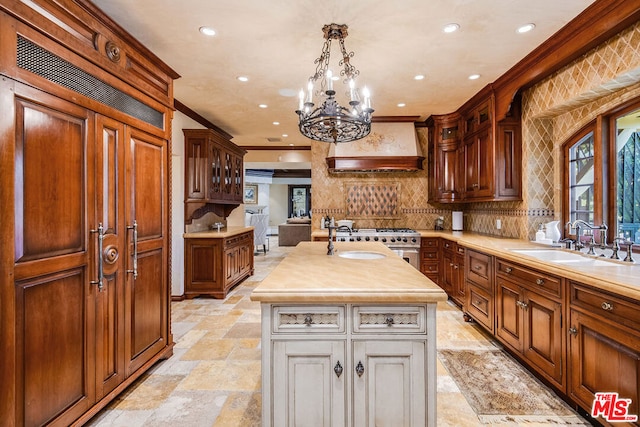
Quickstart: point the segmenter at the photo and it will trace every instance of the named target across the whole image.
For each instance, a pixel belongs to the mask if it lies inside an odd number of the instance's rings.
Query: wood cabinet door
[[[353,426],[400,427],[423,427],[428,425],[427,398],[426,347],[426,341],[353,341],[353,360],[349,375],[353,376]]]
[[[125,181],[125,167],[124,156],[125,142],[124,127],[122,123],[99,115],[96,119],[96,131],[95,194],[96,212],[94,223],[103,225],[102,250],[95,253],[101,258],[103,277],[100,290],[96,294],[96,388],[97,400],[105,396],[125,379],[125,362],[124,295],[126,272],[127,231],[124,218],[125,194],[122,185]],[[95,239],[101,238],[95,234]]]
[[[209,167],[214,168],[214,163],[210,163],[210,155],[208,147],[209,146],[207,138],[202,136],[185,135],[185,174],[186,198],[189,200],[197,200],[204,201],[207,196],[209,182],[206,178],[214,171],[209,171]]]
[[[265,420],[263,425],[307,427],[347,426],[347,398],[346,387],[349,365],[345,359],[345,341],[275,341],[273,345],[272,374],[272,420]]]
[[[125,314],[127,374],[131,373],[144,364],[170,343],[168,324],[169,309],[168,302],[169,297],[167,280],[168,206],[167,181],[169,179],[167,166],[168,158],[167,142],[132,128],[127,128],[125,158],[127,170],[124,184],[126,193],[125,206],[125,218],[127,230],[127,250],[125,255],[128,265],[127,285],[125,292]]]
[[[437,194],[437,201],[443,202],[452,201],[460,200],[459,188],[458,169],[460,152],[457,142],[449,144],[442,144],[438,145],[436,162],[435,166]]]
[[[208,199],[214,201],[222,199],[223,191],[224,167],[224,161],[223,150],[218,146],[212,143],[209,143],[208,151],[209,153],[208,186]]]
[[[454,299],[458,304],[462,305],[464,304],[466,292],[465,293],[466,285],[465,287],[464,268],[464,255],[457,254],[454,259],[455,267],[454,265],[455,272],[455,276],[454,287],[453,291]]]
[[[522,158],[521,137],[521,127],[519,123],[510,123],[508,124],[498,124],[497,129],[496,154],[496,177],[497,181],[496,198],[501,199],[521,199],[522,184],[521,183]]]
[[[563,345],[564,329],[562,325],[562,304],[529,290],[525,290],[523,310],[525,321],[522,352],[525,358],[533,364],[550,380],[555,382],[557,386],[564,390],[564,380],[562,359],[564,354]]]
[[[454,284],[457,278],[457,272],[453,253],[449,251],[444,251],[442,257],[442,279],[440,285],[443,290],[450,296],[452,296],[454,289]]]
[[[494,180],[494,157],[491,128],[487,128],[472,135],[465,139],[464,149],[465,169],[464,177],[465,199],[470,199],[493,198]]]
[[[628,409],[628,414],[640,415],[640,337],[637,331],[623,326],[613,324],[575,310],[571,308],[570,313],[569,357],[569,376],[568,395],[586,409],[590,411],[596,392],[618,392],[620,399],[631,399]]]
[[[185,294],[196,294],[212,292],[219,292],[223,291],[225,282],[222,272],[223,253],[222,252],[222,239],[204,239],[197,238],[193,239],[185,239]]]
[[[524,337],[524,321],[522,289],[516,284],[498,277],[497,281],[496,298],[496,335],[513,349],[521,353]]]
[[[94,325],[96,285],[89,282],[96,279],[96,237],[87,231],[96,228],[91,180],[94,173],[94,126],[92,113],[80,107],[31,88],[3,79],[0,96],[5,133],[1,137],[0,171],[7,188],[0,189],[0,223],[4,224],[1,247],[4,259],[9,259],[11,264],[2,267],[2,336],[5,344],[2,372],[13,377],[12,381],[2,386],[2,395],[15,404],[10,411],[3,412],[3,418],[15,415],[15,425],[69,425],[95,402],[95,330]]]

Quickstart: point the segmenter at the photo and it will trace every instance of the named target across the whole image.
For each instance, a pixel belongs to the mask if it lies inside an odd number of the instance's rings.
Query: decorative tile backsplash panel
[[[432,230],[436,217],[443,216],[446,229],[451,229],[451,210],[464,211],[464,230],[505,237],[532,239],[540,224],[559,218],[562,209],[561,146],[566,139],[602,112],[629,99],[640,96],[640,22],[632,26],[523,93],[523,174],[523,202],[494,202],[457,205],[432,205],[428,203],[428,175],[426,170],[415,173],[377,173],[329,175],[325,162],[330,144],[312,142],[312,157],[313,213],[318,216],[329,214],[339,219],[353,212],[364,212],[347,204],[349,186],[356,182],[360,185],[389,186],[398,185],[397,216],[390,218],[375,217],[357,220],[356,226],[360,228],[379,227],[407,227]],[[427,155],[427,129],[421,128],[416,131],[423,154]],[[379,206],[372,208],[374,212],[381,213],[392,208]],[[501,220],[501,228],[497,229],[495,222]],[[319,228],[319,222],[314,222],[314,227]]]
[[[394,183],[380,185],[375,183],[351,183],[345,184],[346,204],[346,217],[353,219],[367,218],[378,219],[394,219],[398,217],[399,213],[399,202],[400,184]]]

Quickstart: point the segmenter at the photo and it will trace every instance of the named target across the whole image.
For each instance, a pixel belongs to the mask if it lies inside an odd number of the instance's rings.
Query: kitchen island
[[[320,242],[301,242],[260,284],[251,295],[252,300],[262,302],[262,425],[347,426],[373,425],[384,426],[434,426],[436,418],[436,304],[447,299],[445,292],[381,243],[336,242],[334,255],[327,255],[327,244]]]

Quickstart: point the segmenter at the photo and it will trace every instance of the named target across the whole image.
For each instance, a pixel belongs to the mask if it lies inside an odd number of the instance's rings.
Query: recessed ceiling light
[[[288,136],[288,134],[282,134],[283,139],[284,138],[287,138]]]
[[[519,33],[526,33],[534,29],[535,28],[535,24],[531,23],[528,23],[518,28],[517,31]]]
[[[413,77],[415,78],[413,79],[418,80],[422,80],[426,77],[425,76],[420,74]]]
[[[275,126],[280,125],[280,122],[275,121],[274,120],[273,125],[277,125]]]
[[[246,76],[238,76],[237,79],[238,80],[242,82],[246,82],[250,79]]]
[[[290,143],[289,146],[294,146],[294,144],[292,143]]]
[[[459,24],[455,23],[452,23],[448,24],[443,27],[443,31],[446,33],[452,33],[456,31],[460,28]]]
[[[262,109],[267,108],[268,108],[268,105],[266,104],[259,104],[259,106],[258,104],[259,108],[264,108]]]
[[[475,80],[480,78],[480,75],[478,74],[473,74],[468,77],[471,80]]]
[[[407,105],[404,103],[398,103],[397,106],[400,107],[404,107]]]
[[[216,31],[213,28],[205,26],[203,26],[199,28],[199,31],[203,34],[209,36],[214,36],[216,35]]]

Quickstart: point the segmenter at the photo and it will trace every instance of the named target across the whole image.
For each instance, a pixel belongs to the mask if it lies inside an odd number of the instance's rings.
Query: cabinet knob
[[[455,265],[452,263],[450,263],[450,267],[453,267]]]
[[[311,326],[312,322],[313,324],[313,319],[311,315],[309,314],[308,313],[305,317],[304,322],[306,326]]]
[[[512,272],[512,268],[510,267],[506,267],[505,270],[506,273],[508,274]]]
[[[568,332],[572,335],[577,335],[577,331],[578,332],[576,328],[572,326],[572,327],[569,328]]]
[[[612,304],[608,302],[604,302],[601,304],[601,308],[606,311],[613,311],[613,304]]]
[[[537,280],[536,278],[536,283],[537,285],[541,285],[545,283],[544,279],[538,278]]]
[[[385,320],[385,323],[390,327],[394,324],[394,320],[393,316],[389,315],[388,315]]]
[[[364,371],[364,367],[361,361],[359,361],[355,369],[355,370],[358,375],[358,377],[361,377],[363,375]]]
[[[339,379],[343,371],[343,368],[339,361],[335,364],[334,371]]]
[[[475,267],[474,265],[474,269],[477,271],[481,270],[482,267],[480,265],[476,265]]]

